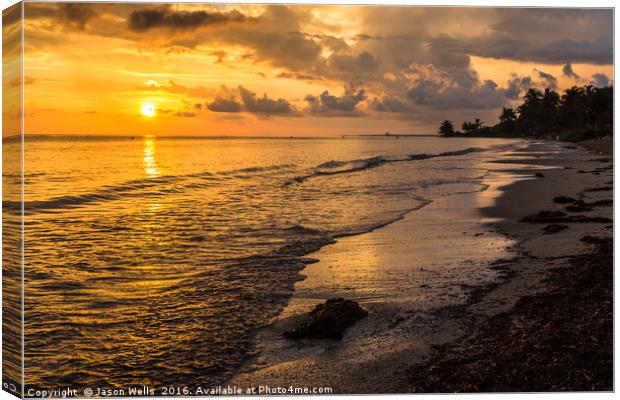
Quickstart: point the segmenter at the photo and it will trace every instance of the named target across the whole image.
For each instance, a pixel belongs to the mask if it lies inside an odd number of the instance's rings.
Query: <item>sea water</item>
[[[254,352],[257,332],[275,319],[288,301],[305,262],[303,257],[343,236],[360,234],[392,222],[442,196],[483,190],[483,160],[489,152],[517,145],[512,140],[417,137],[277,138],[222,138],[26,136],[25,143],[24,172],[25,387],[42,389],[58,387],[120,389],[141,384],[157,388],[165,385],[206,386],[222,383]],[[18,197],[3,201],[4,212],[17,215],[22,211]],[[5,152],[19,152],[20,140],[4,140]],[[17,181],[19,177],[6,175],[3,179]]]

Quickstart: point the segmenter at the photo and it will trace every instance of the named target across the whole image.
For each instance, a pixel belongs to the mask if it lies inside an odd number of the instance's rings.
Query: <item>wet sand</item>
[[[523,217],[543,210],[560,209],[563,205],[554,204],[552,198],[562,195],[593,200],[612,198],[609,191],[586,191],[590,188],[605,187],[612,177],[607,163],[581,148],[558,143],[535,143],[481,166],[488,171],[480,191],[444,197],[390,225],[366,234],[341,239],[309,256],[320,261],[305,267],[306,279],[297,283],[289,305],[275,322],[261,333],[258,357],[245,365],[230,383],[240,386],[331,387],[335,393],[393,393],[420,390],[420,380],[412,380],[411,368],[425,365],[431,355],[437,357],[434,346],[444,345],[444,353],[468,336],[476,332],[492,317],[511,310],[520,298],[549,290],[549,284],[545,280],[552,269],[569,262],[567,257],[591,251],[591,246],[578,240],[585,235],[610,236],[610,228],[600,224],[569,224],[569,228],[551,235],[542,234],[545,224],[529,224],[518,221]],[[296,325],[301,315],[317,303],[333,296],[356,300],[369,311],[369,316],[348,330],[342,341],[290,341],[282,338],[282,332]],[[611,207],[598,207],[584,214],[611,216]],[[442,391],[440,382],[430,391]]]

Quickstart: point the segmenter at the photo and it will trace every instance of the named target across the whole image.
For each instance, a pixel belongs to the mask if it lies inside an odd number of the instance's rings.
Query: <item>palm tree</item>
[[[509,134],[513,134],[516,128],[517,116],[514,110],[511,108],[502,107],[502,112],[499,118],[499,122],[498,127],[501,133]]]
[[[467,121],[463,122],[462,127],[464,133],[469,134],[473,134],[477,133],[481,130],[483,126],[483,122],[478,118],[476,118],[473,122],[469,122]]]
[[[519,113],[518,124],[520,129],[525,133],[534,133],[539,123],[542,105],[543,93],[536,89],[530,88],[524,97],[524,103],[516,109]]]
[[[549,131],[550,127],[554,125],[557,119],[558,107],[560,99],[559,94],[550,88],[546,88],[542,97],[541,102],[541,108],[539,118],[540,118],[539,122],[542,127],[545,127],[547,132]]]
[[[450,136],[455,134],[455,132],[454,127],[452,122],[448,120],[444,120],[439,129],[439,134],[443,136]]]
[[[589,85],[584,88],[586,117],[594,132],[595,137],[598,137],[599,133],[600,124],[606,122],[613,123],[613,117],[611,116],[613,113],[613,88],[611,87],[599,88]]]
[[[584,97],[584,90],[576,85],[568,89],[565,89],[561,97],[558,113],[559,119],[559,124],[571,128],[579,128],[583,127],[585,110]]]

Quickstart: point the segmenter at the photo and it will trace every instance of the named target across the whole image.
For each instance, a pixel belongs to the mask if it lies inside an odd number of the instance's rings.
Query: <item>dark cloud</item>
[[[563,75],[566,77],[576,79],[580,79],[579,75],[574,72],[572,68],[572,66],[570,62],[567,62],[563,67],[562,72],[563,70]]]
[[[182,117],[191,118],[197,117],[197,113],[188,111],[179,111],[174,114],[174,115],[178,117]]]
[[[511,79],[507,83],[506,87],[505,92],[507,98],[513,100],[519,99],[524,93],[528,91],[533,84],[532,78],[528,76],[524,77],[520,77],[515,74],[513,74]]]
[[[545,72],[537,69],[533,70],[538,76],[538,77],[542,79],[546,87],[555,90],[557,89],[557,78],[551,74]]]
[[[85,29],[88,22],[100,14],[100,8],[98,4],[78,3],[29,3],[25,11],[25,16],[29,19],[49,18],[58,24],[65,27],[81,30]]]
[[[12,80],[9,82],[9,86],[15,88],[15,87],[19,87],[23,85],[31,85],[35,83],[35,79],[31,77],[25,76],[22,82],[21,76]]]
[[[515,96],[515,91],[518,96],[518,89],[513,88],[511,93],[506,89],[501,88],[492,80],[480,81],[475,71],[468,69],[453,69],[441,70],[432,65],[421,65],[413,64],[408,68],[406,76],[407,80],[403,83],[408,89],[406,96],[412,102],[417,105],[440,110],[455,109],[491,109],[500,107],[509,101],[509,96]]]
[[[83,30],[88,22],[90,20],[98,15],[96,9],[90,5],[86,4],[76,3],[69,3],[65,4],[60,4],[60,12],[61,20],[63,20],[68,24],[73,26],[78,29]]]
[[[593,40],[580,40],[564,39],[546,44],[531,43],[515,37],[481,37],[470,39],[462,39],[446,36],[442,36],[429,40],[433,49],[442,49],[444,53],[453,54],[464,54],[501,59],[506,59],[520,61],[530,61],[557,64],[563,63],[568,59],[577,62],[600,64],[611,64],[613,60],[613,44],[611,38],[601,38]]]
[[[597,87],[604,87],[609,86],[610,82],[609,78],[606,75],[602,73],[596,73],[592,75],[592,84]]]
[[[348,51],[350,48],[344,39],[335,37],[330,35],[314,35],[320,40],[321,44],[329,49],[334,52],[341,53]]]
[[[226,99],[221,97],[217,97],[213,102],[205,104],[210,111],[215,112],[233,113],[237,113],[241,112],[241,104],[237,102],[234,98]]]
[[[252,48],[256,57],[260,60],[265,60],[270,61],[273,65],[283,67],[296,72],[310,70],[316,65],[322,49],[320,45],[298,32],[271,32],[259,29],[249,29],[245,27],[230,28],[227,32],[220,33],[220,37],[231,43],[242,45]]]
[[[565,39],[569,39],[577,41],[589,41],[594,38],[605,37],[612,37],[613,29],[613,12],[611,8],[605,9],[581,8],[538,7],[534,8],[502,8],[496,9],[496,20],[490,26],[496,36],[519,37],[530,43],[550,44]],[[563,62],[571,58],[566,58]]]
[[[313,81],[316,80],[321,80],[324,78],[320,76],[304,73],[283,72],[279,74],[275,77],[282,78],[290,79],[307,80]]]
[[[2,55],[6,58],[13,56],[17,56],[21,55],[22,49],[22,25],[21,23],[22,9],[21,5],[24,4],[20,2],[2,11],[2,20],[3,24],[2,29]]]
[[[355,35],[354,39],[359,41],[378,40],[383,40],[383,37],[379,36],[373,36],[366,34],[359,34]]]
[[[393,96],[383,96],[382,100],[374,99],[370,106],[371,109],[378,112],[401,113],[409,113],[413,112],[413,109],[409,103],[397,97]]]
[[[440,83],[436,82],[426,79],[419,79],[415,84],[407,93],[408,98],[414,101],[420,105],[433,104],[438,102],[438,97],[442,86]]]
[[[346,90],[344,95],[339,97],[332,95],[326,90],[318,96],[309,95],[305,97],[305,101],[309,104],[310,112],[314,114],[319,114],[325,116],[361,116],[365,114],[357,108],[358,104],[366,99],[366,94],[363,89],[355,91],[354,89],[350,88]]]
[[[507,99],[505,91],[499,90],[497,84],[491,80],[487,80],[481,84],[471,88],[466,88],[456,85],[451,85],[438,90],[438,85],[431,84],[427,81],[423,81],[409,91],[409,98],[418,104],[430,106],[437,109],[488,109],[497,108],[506,103]],[[419,89],[420,84],[424,88],[422,93]]]
[[[7,26],[17,23],[21,21],[22,14],[22,10],[21,3],[16,4],[7,8],[2,11],[2,23],[5,30]]]
[[[338,72],[348,74],[347,78],[359,78],[371,76],[377,71],[381,63],[378,59],[368,52],[363,52],[356,56],[339,54],[335,54],[330,57],[328,62],[331,67],[335,68]]]
[[[239,91],[245,110],[252,113],[267,115],[280,115],[295,114],[296,112],[295,108],[286,100],[282,98],[276,99],[276,100],[268,98],[266,94],[261,97],[257,97],[255,93],[248,90],[240,86]]]
[[[246,20],[245,16],[236,10],[226,13],[218,12],[196,11],[174,11],[167,7],[160,7],[162,8],[137,10],[131,12],[127,20],[129,29],[136,32],[145,32],[154,28],[167,28],[173,30],[193,30],[200,27],[231,22],[242,22]]]

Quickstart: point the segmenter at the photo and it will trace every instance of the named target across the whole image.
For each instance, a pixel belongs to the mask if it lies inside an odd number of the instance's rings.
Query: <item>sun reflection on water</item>
[[[144,149],[143,164],[146,175],[150,177],[157,177],[161,174],[155,158],[155,142],[153,138],[146,137],[144,143]]]

